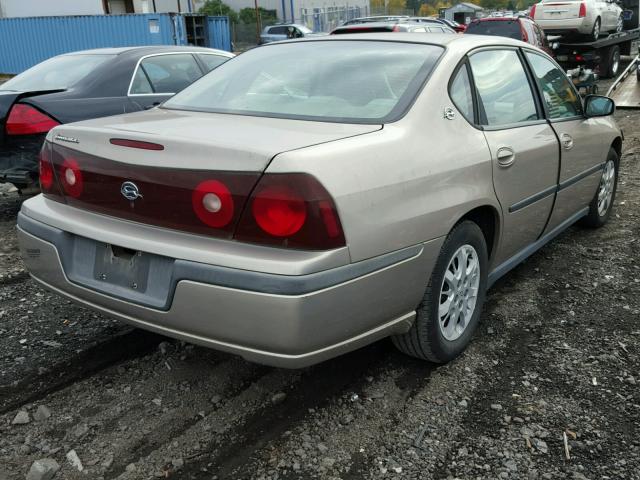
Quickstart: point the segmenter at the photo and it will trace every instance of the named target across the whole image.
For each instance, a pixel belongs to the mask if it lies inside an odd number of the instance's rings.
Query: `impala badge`
[[[138,186],[134,183],[130,181],[124,181],[121,186],[121,192],[124,197],[132,202],[139,198],[143,198],[143,196],[140,192]]]
[[[60,135],[56,135],[54,138],[54,140],[62,141],[65,142],[78,144],[80,143],[78,139],[77,138]]]

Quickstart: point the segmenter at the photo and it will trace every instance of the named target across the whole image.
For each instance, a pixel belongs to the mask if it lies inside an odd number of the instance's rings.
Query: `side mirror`
[[[585,109],[585,114],[587,118],[607,116],[612,115],[615,111],[615,104],[613,100],[608,97],[597,95],[587,95],[584,101]]]

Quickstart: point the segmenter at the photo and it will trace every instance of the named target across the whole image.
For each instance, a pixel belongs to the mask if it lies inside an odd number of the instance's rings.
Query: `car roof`
[[[334,35],[285,41],[271,43],[265,46],[285,43],[306,42],[335,41],[388,41],[405,43],[438,45],[444,47],[455,44],[456,47],[470,49],[485,46],[505,45],[506,46],[524,46],[531,47],[531,45],[524,42],[506,37],[482,35],[456,35],[436,33],[431,33],[427,35],[421,35],[413,33],[403,32],[384,32],[380,33],[366,33]]]
[[[157,53],[174,52],[187,52],[220,53],[225,53],[231,55],[230,52],[201,47],[191,46],[181,46],[160,45],[156,46],[140,46],[130,47],[108,48],[102,48],[70,52],[61,55],[113,55],[140,54],[145,55]]]

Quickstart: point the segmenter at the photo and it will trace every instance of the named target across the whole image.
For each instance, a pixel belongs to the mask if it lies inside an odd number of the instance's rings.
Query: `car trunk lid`
[[[381,125],[351,125],[229,115],[160,110],[58,126],[52,133],[52,143],[47,148],[53,167],[54,182],[50,188],[43,187],[44,193],[51,198],[82,209],[134,221],[178,230],[227,238],[232,237],[247,200],[272,158],[282,152],[379,130]]]
[[[557,20],[578,18],[580,9],[581,2],[572,1],[570,2],[555,1],[551,2],[543,2],[540,9],[536,11],[535,20]]]

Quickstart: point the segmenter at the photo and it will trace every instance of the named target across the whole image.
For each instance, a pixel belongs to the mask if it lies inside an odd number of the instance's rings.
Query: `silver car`
[[[496,37],[394,33],[334,36],[268,45],[237,56],[154,110],[54,127],[41,152],[42,194],[24,202],[18,219],[20,247],[28,270],[42,285],[73,300],[138,327],[240,355],[252,361],[287,367],[303,367],[388,336],[406,354],[436,362],[447,362],[463,352],[478,325],[487,289],[499,278],[575,222],[598,228],[611,216],[623,137],[612,117],[614,103],[606,97],[590,96],[583,102],[570,81],[550,57],[525,42]]]
[[[532,6],[530,16],[549,34],[570,34],[575,33],[587,36],[589,40],[596,41],[603,32],[608,33],[622,32],[624,23],[623,10],[615,0],[571,0],[567,1],[549,0],[544,0]]]

